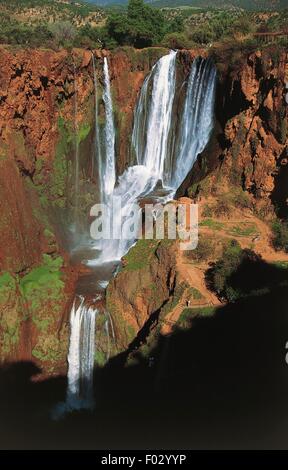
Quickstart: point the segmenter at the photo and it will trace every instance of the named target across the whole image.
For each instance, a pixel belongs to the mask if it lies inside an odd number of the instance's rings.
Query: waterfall
[[[216,69],[212,61],[198,57],[193,62],[188,82],[183,114],[182,115],[179,137],[179,146],[176,150],[176,157],[167,176],[166,182],[176,191],[192,168],[197,157],[205,148],[210,138],[214,123],[214,108],[216,81]]]
[[[115,131],[113,115],[113,107],[112,102],[110,82],[108,62],[107,58],[105,56],[104,61],[104,66],[103,70],[104,74],[104,91],[103,98],[105,106],[105,115],[106,119],[105,126],[105,143],[106,157],[102,174],[103,191],[104,199],[108,197],[113,191],[115,184],[116,179],[115,160]]]
[[[164,56],[156,63],[142,88],[137,108],[135,114],[135,123],[132,138],[132,142],[135,146],[135,150],[138,164],[144,165],[150,173],[159,179],[164,180],[164,168],[165,160],[169,151],[169,135],[172,123],[171,119],[173,102],[175,93],[176,75],[176,56],[177,52],[171,51],[169,55]],[[147,111],[145,111],[145,102],[147,105],[147,91],[152,80],[152,96]],[[146,141],[144,146],[139,140],[140,133],[146,135]]]
[[[103,156],[101,141],[101,135],[99,126],[98,107],[98,91],[96,69],[95,58],[92,52],[93,79],[94,83],[95,113],[95,158],[98,168],[98,183],[100,195],[100,202],[106,202],[113,191],[116,179],[115,158],[115,130],[113,114],[113,108],[111,92],[108,61],[106,57],[104,59],[103,69],[104,81],[104,89],[103,98],[105,109],[104,150],[104,154]]]
[[[121,259],[135,242],[136,238],[135,231],[131,233],[130,226],[122,222],[129,217],[139,199],[152,193],[160,179],[165,191],[162,197],[157,198],[164,203],[173,198],[176,191],[192,168],[199,153],[203,151],[209,140],[213,126],[213,118],[216,76],[216,69],[211,60],[200,58],[195,59],[192,65],[187,84],[185,99],[178,134],[175,138],[175,148],[173,148],[171,134],[175,127],[173,120],[173,107],[176,96],[176,58],[177,52],[171,51],[156,63],[144,81],[136,107],[134,115],[134,123],[132,135],[132,144],[134,148],[137,164],[128,168],[118,179],[118,184],[106,199],[107,214],[111,227],[113,218],[113,225],[119,227],[120,237],[107,240],[102,240],[100,256],[89,264],[99,265]],[[121,197],[121,209],[114,213],[112,208],[113,196]],[[112,172],[113,179],[103,173],[103,178],[109,178],[106,187],[110,190],[115,182],[115,172]],[[106,127],[110,128],[111,121],[110,105],[106,105]],[[139,205],[139,209],[134,218],[136,225],[140,226],[141,216],[141,210]],[[109,143],[112,139],[108,139],[106,134],[106,159],[110,154]],[[110,89],[110,85],[106,84],[106,95]],[[109,75],[106,68],[106,79]]]
[[[213,126],[214,99],[216,82],[216,69],[212,61],[199,57],[193,62],[188,80],[186,93],[179,131],[176,137],[176,149],[172,148],[171,132],[175,127],[173,123],[173,103],[175,99],[175,73],[176,52],[171,52],[158,61],[146,78],[142,87],[134,115],[134,124],[132,136],[132,143],[138,164],[144,165],[151,175],[157,176],[165,187],[171,188],[174,194],[191,169],[198,155],[203,151],[209,140]],[[149,99],[150,89],[152,89],[152,95]]]
[[[91,306],[85,305],[85,298],[81,295],[79,306],[76,306],[79,300],[76,296],[70,314],[70,340],[68,356],[68,383],[66,403],[67,407],[71,409],[90,408],[93,406],[93,378],[95,339],[95,319],[98,311]],[[98,115],[98,105],[97,80],[95,60],[92,52],[93,79],[94,83],[95,111],[95,159],[98,165],[98,169],[100,194],[100,201],[105,202],[109,204],[110,198],[114,188],[116,179],[115,160],[115,131],[113,115],[113,110],[108,63],[107,58],[104,58],[103,75],[104,73],[104,88],[103,99],[105,107],[105,159],[103,159],[101,145],[101,140]],[[110,324],[113,337],[114,339],[114,332],[111,320],[108,315],[107,325],[105,322],[106,333],[108,337],[108,353],[110,356],[110,340],[108,323]],[[101,243],[102,251],[103,247]]]
[[[101,141],[99,125],[98,108],[98,91],[97,80],[96,69],[95,58],[93,52],[91,52],[92,56],[93,75],[94,85],[95,112],[95,162],[98,169],[98,177],[97,182],[99,187],[100,199],[102,201],[103,194],[102,169],[102,154]]]
[[[135,230],[131,234],[130,226],[122,222],[129,217],[139,198],[151,193],[158,182],[163,176],[165,157],[168,151],[169,133],[171,126],[171,119],[175,88],[176,51],[171,51],[169,55],[164,56],[157,62],[144,82],[135,114],[135,121],[132,136],[132,141],[135,146],[137,165],[129,167],[118,179],[118,185],[114,188],[110,198],[106,200],[107,212],[111,226],[113,217],[113,225],[118,227],[122,234],[117,238],[102,241],[102,250],[100,256],[89,265],[98,265],[115,261],[119,261],[135,242]],[[113,197],[121,197],[121,209],[114,213],[112,207]],[[141,211],[140,206],[138,212],[135,216],[135,225],[140,227]],[[152,95],[150,107],[146,109],[150,86],[152,86]],[[141,138],[144,134],[148,137],[144,144]]]
[[[98,117],[97,82],[94,56],[92,56],[95,92],[95,121],[96,151],[99,173],[101,193],[101,202],[105,202],[108,212],[107,217],[122,233],[118,238],[101,240],[101,254],[88,265],[100,266],[101,271],[105,263],[119,261],[136,241],[135,230],[131,235],[130,226],[125,224],[136,204],[136,213],[133,219],[137,229],[141,228],[141,211],[139,200],[145,196],[150,195],[158,189],[158,202],[164,202],[173,198],[176,191],[192,168],[199,153],[203,151],[209,140],[213,126],[213,120],[216,77],[216,70],[211,60],[199,58],[194,60],[188,79],[180,90],[186,90],[183,105],[176,107],[180,116],[180,126],[176,126],[173,110],[177,104],[176,81],[176,60],[177,52],[171,51],[156,63],[144,81],[134,113],[134,123],[132,137],[132,144],[135,154],[136,165],[130,166],[119,178],[116,186],[115,143],[115,132],[108,63],[107,58],[103,60],[104,88],[103,99],[105,107],[105,151],[101,152],[101,147]],[[72,308],[70,321],[71,331],[70,335],[67,403],[72,408],[83,407],[83,403],[92,405],[93,370],[95,333],[95,318],[98,310],[85,304],[84,296],[75,300]],[[108,317],[105,323],[109,356],[110,352],[110,329],[114,340],[114,331],[111,317],[108,312]],[[120,198],[122,206],[113,212],[113,196]],[[97,282],[105,288],[107,279]],[[159,179],[163,185],[159,194]],[[95,243],[94,248],[99,249],[99,243]]]
[[[89,408],[93,407],[93,371],[94,367],[95,339],[95,321],[98,311],[92,306],[86,306],[84,297],[81,295],[79,304],[77,307],[77,297],[74,301],[70,316],[70,339],[68,357],[68,383],[66,405],[72,409]]]

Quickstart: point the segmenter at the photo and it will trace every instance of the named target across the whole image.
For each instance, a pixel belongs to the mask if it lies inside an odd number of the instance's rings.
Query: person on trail
[[[154,358],[155,357],[151,356],[150,355],[148,363],[148,367],[150,367],[150,368],[154,366]]]

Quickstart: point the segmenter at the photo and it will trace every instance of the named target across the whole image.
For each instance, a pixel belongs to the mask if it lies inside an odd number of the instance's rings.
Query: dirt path
[[[187,301],[189,301],[189,308],[201,308],[211,306],[218,306],[223,305],[214,293],[208,290],[205,283],[205,269],[194,265],[189,262],[185,258],[184,252],[179,250],[176,267],[179,283],[184,282],[192,288],[196,289],[202,294],[202,298],[196,301],[192,298],[188,288],[184,291],[178,303],[174,309],[166,315],[165,319],[161,328],[161,333],[165,335],[171,333],[173,326],[178,320],[184,309],[187,308]]]
[[[222,239],[231,240],[232,238],[238,240],[242,248],[249,248],[260,254],[265,261],[272,262],[288,261],[288,253],[280,251],[275,251],[271,243],[272,235],[269,225],[251,214],[235,210],[235,216],[228,219],[222,219],[208,218],[216,224],[218,223],[218,228],[203,225],[199,227],[199,234],[208,236],[218,242]],[[179,283],[184,282],[188,284],[191,288],[197,289],[202,296],[201,300],[192,299],[188,287],[184,292],[176,307],[170,312],[166,316],[161,329],[161,334],[167,334],[171,333],[173,326],[178,320],[182,312],[187,306],[187,301],[189,300],[189,308],[192,308],[224,305],[219,300],[215,294],[208,289],[205,283],[205,272],[208,267],[208,262],[196,264],[186,259],[184,251],[179,250],[177,254],[177,263],[176,268]],[[230,231],[235,227],[245,228],[245,224],[249,224],[256,229],[248,236],[242,236]]]
[[[178,320],[185,307],[186,303],[186,299],[185,292],[184,292],[176,307],[170,312],[166,315],[165,319],[161,327],[161,334],[166,335],[171,333],[173,329],[173,326]]]
[[[218,299],[215,294],[208,290],[205,283],[205,269],[195,265],[185,259],[184,251],[180,251],[177,260],[177,271],[181,279],[186,282],[192,287],[196,288],[203,296],[203,300],[206,299],[206,305],[220,305],[221,303]]]

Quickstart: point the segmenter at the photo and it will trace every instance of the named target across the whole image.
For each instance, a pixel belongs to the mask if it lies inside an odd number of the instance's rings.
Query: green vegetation
[[[20,288],[21,292],[28,303],[32,312],[38,312],[43,302],[52,301],[51,310],[57,308],[57,301],[61,300],[63,293],[64,282],[61,279],[61,273],[60,269],[63,264],[63,260],[60,256],[54,259],[48,255],[43,255],[43,264],[40,266],[35,268],[26,275],[20,279]],[[42,323],[42,329],[48,325]],[[33,318],[33,322],[37,323],[38,320]]]
[[[253,202],[249,194],[246,192],[241,188],[235,188],[232,193],[231,196],[231,200],[232,204],[241,209],[253,209]]]
[[[4,320],[3,318],[0,322],[1,332],[2,353],[10,353],[19,341],[20,331],[20,325],[21,321],[19,315],[13,311],[11,318]]]
[[[215,247],[213,239],[209,237],[205,236],[205,237],[201,236],[198,241],[198,244],[195,250],[187,250],[185,253],[186,258],[190,261],[201,262],[206,261],[211,258],[213,257],[215,251]]]
[[[207,317],[212,316],[214,315],[216,310],[215,307],[198,307],[196,308],[185,308],[182,312],[179,318],[179,323],[181,323],[188,320],[192,317]]]
[[[153,257],[159,242],[158,240],[150,240],[142,239],[137,241],[137,243],[132,247],[124,258],[124,265],[123,270],[129,271],[140,270],[150,265],[151,258]]]
[[[193,319],[201,317],[206,318],[213,317],[216,313],[216,308],[211,306],[208,307],[203,307],[187,308],[183,309],[183,310],[177,322],[177,325],[181,328],[187,328],[191,327],[191,323]]]
[[[58,118],[58,137],[53,164],[53,172],[51,173],[49,182],[43,180],[43,170],[45,163],[44,159],[38,158],[36,161],[36,170],[33,179],[34,186],[37,190],[42,207],[47,207],[50,201],[56,207],[64,208],[66,205],[66,201],[67,193],[66,188],[69,178],[71,175],[72,164],[69,159],[69,155],[71,150],[75,144],[75,138],[71,124],[60,115]],[[86,138],[90,131],[90,125],[83,123],[78,131],[77,137],[79,144]],[[44,220],[43,214],[35,214],[50,231],[49,223]]]
[[[248,237],[254,235],[256,235],[257,231],[257,228],[255,224],[253,223],[248,223],[242,222],[241,225],[236,225],[229,229],[228,232],[229,234],[233,236],[244,237]]]
[[[233,281],[233,277],[239,268],[243,265],[255,262],[260,262],[261,258],[256,253],[249,249],[242,249],[239,243],[235,240],[230,240],[223,250],[223,255],[215,264],[210,274],[211,276],[211,287],[222,297],[226,298],[228,301],[233,302],[246,295],[241,289],[241,287],[237,286]]]
[[[192,287],[190,288],[189,289],[189,293],[194,300],[201,300],[203,297],[200,291],[197,289],[193,287]]]
[[[127,9],[127,13],[123,14],[113,14],[108,17],[107,24],[107,30],[108,36],[114,39],[115,43],[121,45],[130,45],[141,48],[153,45],[159,43],[164,36],[165,28],[164,18],[160,11],[152,8],[145,4],[143,0],[130,0]]]
[[[4,354],[9,353],[18,342],[19,341],[20,315],[21,311],[18,311],[16,298],[17,288],[17,280],[8,272],[4,272],[0,277],[0,324],[1,336],[0,341],[1,345],[1,349]],[[2,317],[1,313],[2,309],[6,309],[9,302],[13,304],[13,308],[9,312],[9,316],[5,315]]]
[[[63,348],[64,346],[55,334],[61,310],[66,299],[64,289],[64,283],[62,276],[61,268],[64,260],[60,257],[54,257],[47,255],[43,255],[43,261],[41,265],[36,267],[22,277],[18,276],[14,277],[8,272],[3,273],[0,277],[0,325],[1,337],[0,341],[2,354],[10,353],[18,342],[20,337],[20,329],[21,323],[30,318],[38,331],[37,342],[32,352],[33,356],[42,361],[57,361],[61,354],[63,357]],[[2,313],[9,307],[9,315]]]
[[[204,208],[202,213],[203,217],[207,217],[208,219],[212,217],[220,218],[222,217],[226,218],[230,218],[231,214],[235,211],[235,207],[241,209],[247,209],[254,210],[253,202],[253,198],[246,192],[242,188],[232,187],[230,191],[226,193],[217,194],[217,198],[215,203],[209,204],[205,204]],[[207,221],[206,220],[199,225],[208,226],[217,230],[217,226],[212,227],[213,222]],[[219,225],[219,229],[221,228]]]
[[[91,3],[73,2],[66,2],[51,0],[0,0],[0,43],[4,44],[21,45],[27,47],[42,47],[56,49],[63,47],[67,48],[76,47],[111,49],[120,45],[129,45],[139,48],[150,46],[161,45],[171,48],[191,48],[198,45],[205,46],[220,42],[241,43],[255,40],[250,34],[260,29],[271,31],[284,30],[287,23],[287,10],[275,15],[268,14],[265,16],[236,8],[227,9],[227,5],[221,4],[215,9],[213,4],[200,2],[198,7],[187,5],[179,5],[171,0],[153,2],[153,6],[149,5],[142,0],[130,0],[127,5],[117,5],[100,8]],[[284,41],[287,46],[286,39],[280,38],[279,42]],[[190,0],[183,0],[186,4]]]
[[[83,123],[78,132],[77,135],[78,144],[79,144],[86,139],[89,134],[91,130],[91,127],[89,123]]]
[[[229,301],[234,300],[238,297],[238,293],[233,291],[228,283],[228,279],[241,263],[243,259],[246,255],[246,251],[241,249],[240,244],[235,240],[231,240],[227,245],[223,251],[223,256],[215,264],[213,269],[212,280],[212,285],[215,291],[220,295],[225,296]],[[248,249],[247,252],[248,255]]]
[[[215,221],[217,220],[210,219],[208,218],[200,223],[199,226],[207,227],[214,230],[221,230],[223,229],[225,225],[221,222]]]
[[[273,238],[272,241],[275,248],[276,249],[283,250],[287,252],[288,252],[288,221],[284,221],[276,220],[272,225]]]
[[[107,357],[105,353],[102,351],[97,349],[95,352],[95,362],[99,367],[103,367],[107,361]]]
[[[284,269],[288,269],[288,261],[276,261],[272,263],[274,265],[279,268]]]
[[[16,282],[13,276],[8,272],[4,272],[0,277],[0,303],[6,303],[8,299],[11,292],[15,291]]]
[[[47,333],[44,333],[39,336],[38,341],[35,347],[33,348],[32,353],[33,356],[40,361],[45,362],[56,362],[60,359],[61,355],[61,342],[57,339],[55,335],[47,335]]]
[[[0,43],[18,45],[23,45],[29,47],[49,47],[53,48],[64,47],[70,47],[74,45],[79,44],[83,35],[83,29],[92,22],[97,25],[101,26],[105,20],[106,16],[105,12],[97,7],[92,5],[77,3],[70,3],[58,2],[54,0],[8,0],[0,0]]]
[[[173,293],[172,299],[170,300],[165,304],[161,310],[161,318],[166,316],[169,312],[173,311],[176,306],[178,305],[185,291],[189,286],[184,282],[183,282],[176,286],[176,287]]]

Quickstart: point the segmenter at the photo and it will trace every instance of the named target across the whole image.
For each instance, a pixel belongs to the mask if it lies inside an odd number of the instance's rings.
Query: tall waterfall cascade
[[[187,83],[186,94],[178,135],[174,136],[175,145],[171,136],[174,129],[175,116],[173,116],[173,107],[175,99],[176,52],[171,51],[169,55],[162,57],[156,64],[144,82],[134,114],[134,126],[132,136],[132,144],[134,148],[138,164],[146,167],[150,174],[161,180],[163,185],[169,187],[175,192],[181,184],[191,169],[198,155],[203,151],[209,140],[213,128],[215,87],[216,83],[216,69],[212,61],[199,57],[194,60]],[[152,95],[149,100],[149,91],[152,87]]]
[[[104,85],[105,83],[103,99],[105,106],[106,123],[105,124],[105,144],[106,158],[104,164],[103,174],[101,175],[103,179],[103,199],[107,198],[113,191],[115,184],[116,180],[115,157],[115,130],[113,114],[113,108],[110,84],[108,61],[106,57],[104,59]]]
[[[80,298],[76,297],[70,313],[70,337],[68,357],[68,385],[67,390],[66,405],[68,409],[92,408],[93,403],[93,371],[95,350],[95,323],[96,315],[100,312],[91,305],[87,307],[84,296],[80,296]],[[103,69],[104,83],[103,101],[105,108],[105,126],[103,140],[105,144],[103,156],[101,142],[102,138],[100,131],[98,112],[98,88],[95,59],[92,53],[92,58],[95,104],[95,146],[93,154],[94,161],[98,168],[98,176],[100,192],[100,202],[105,202],[109,204],[109,199],[113,191],[116,179],[115,160],[115,131],[109,73],[109,68],[107,58],[104,59]],[[105,331],[107,335],[108,349],[109,356],[111,347],[110,342],[110,334],[114,342],[114,332],[112,320],[110,315],[106,313]],[[106,287],[108,281],[103,281]]]
[[[136,155],[137,165],[131,166],[118,178],[118,184],[114,188],[110,198],[106,198],[109,217],[114,216],[113,225],[119,226],[120,237],[102,241],[102,250],[100,255],[92,264],[99,265],[121,259],[135,242],[135,232],[131,235],[129,225],[124,222],[128,218],[139,199],[151,194],[160,180],[164,189],[165,196],[158,198],[160,202],[166,202],[174,197],[177,190],[191,169],[198,155],[203,151],[209,140],[213,127],[213,116],[216,79],[216,70],[212,61],[201,58],[194,60],[187,83],[186,92],[181,120],[177,135],[171,138],[174,128],[174,121],[173,108],[176,98],[176,62],[177,52],[172,51],[167,55],[162,57],[155,65],[150,73],[146,78],[142,87],[134,115],[134,123],[132,135],[132,145]],[[121,209],[115,216],[112,209],[113,196],[121,197]],[[141,210],[139,205],[139,210],[135,217],[140,225],[141,215]]]
[[[169,55],[162,57],[153,68],[142,89],[136,110],[134,127],[132,136],[132,140],[136,153],[138,165],[144,165],[150,174],[163,181],[165,159],[169,151],[169,135],[172,122],[171,118],[175,92],[176,78],[176,51],[171,51]],[[148,109],[145,109],[147,101],[147,91],[152,80],[152,95]],[[146,137],[145,142],[142,142],[143,137]],[[139,134],[142,133],[142,140]]]
[[[119,176],[116,184],[115,128],[113,114],[113,106],[111,93],[108,61],[105,57],[103,67],[104,85],[103,100],[105,108],[105,135],[103,152],[101,148],[98,115],[97,81],[94,56],[92,55],[95,91],[95,121],[96,151],[100,181],[101,199],[108,207],[108,217],[114,216],[113,224],[122,230],[122,237],[100,241],[101,251],[91,264],[101,270],[106,263],[119,261],[135,242],[135,233],[132,237],[123,220],[129,216],[136,202],[139,209],[135,219],[136,225],[141,226],[141,212],[139,200],[153,192],[160,182],[163,190],[162,202],[173,198],[177,190],[191,169],[198,155],[203,151],[209,140],[213,127],[213,119],[216,82],[216,69],[211,60],[198,57],[193,62],[189,76],[181,88],[185,95],[176,126],[175,108],[179,110],[176,78],[177,52],[172,51],[158,60],[144,81],[134,113],[134,124],[131,140],[136,164],[128,167],[123,174]],[[84,296],[73,303],[71,314],[71,332],[68,359],[69,364],[67,402],[72,408],[82,407],[86,404],[93,404],[93,374],[96,310],[85,305]],[[114,196],[121,197],[121,210],[113,215],[112,204]],[[109,329],[114,337],[113,324],[109,313],[104,327],[109,337]],[[95,243],[95,248],[99,251],[99,244]]]
[[[66,404],[72,409],[83,408],[89,408],[93,407],[93,375],[95,347],[95,321],[98,311],[92,306],[86,306],[84,302],[84,297],[80,297],[80,302],[77,307],[77,297],[74,301],[70,316],[70,340],[68,358],[68,383]]]
[[[98,113],[99,115],[98,96],[98,84],[97,80],[96,67],[95,58],[93,52],[90,54],[92,55],[93,77],[94,86],[95,114],[95,135],[94,162],[97,168],[98,172],[98,182],[100,197],[102,200],[103,188],[103,173],[102,152],[100,132],[99,119]]]

